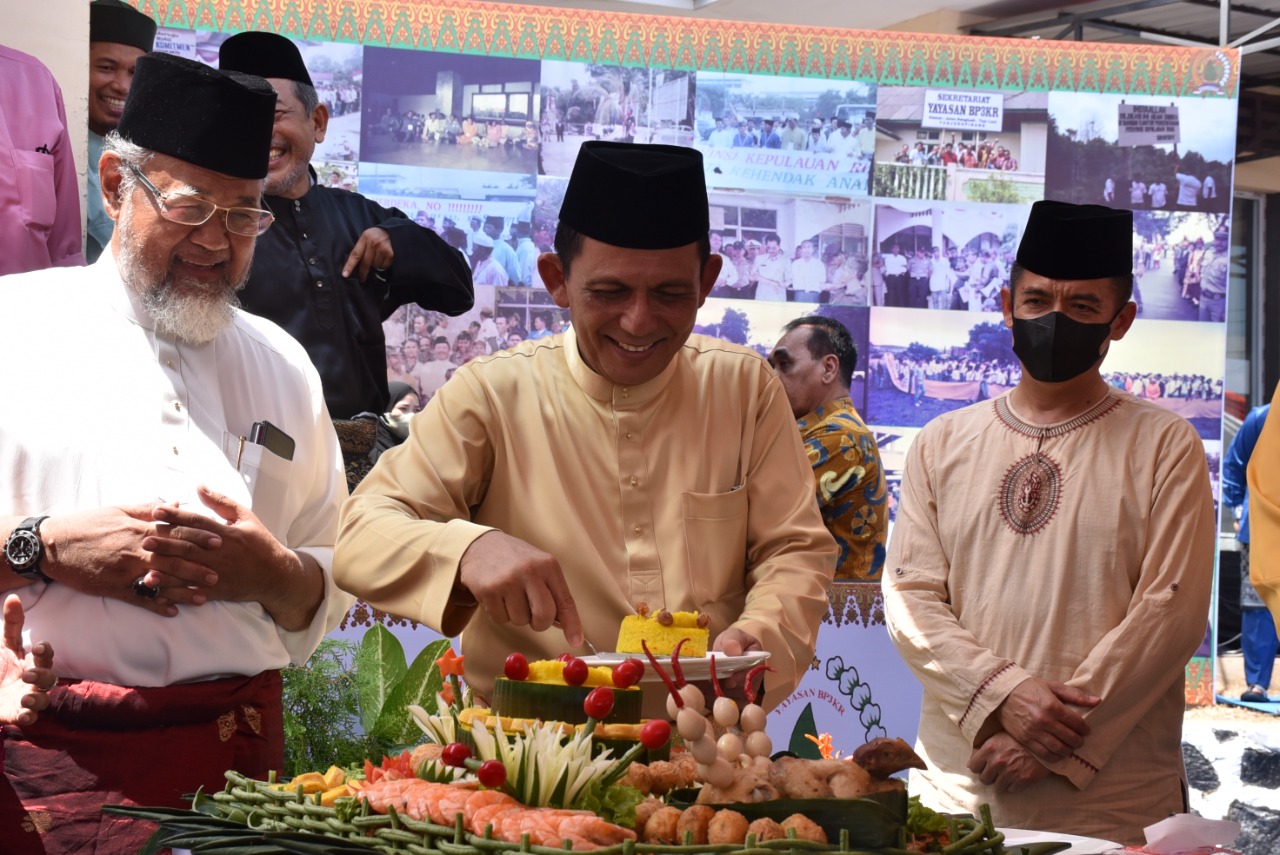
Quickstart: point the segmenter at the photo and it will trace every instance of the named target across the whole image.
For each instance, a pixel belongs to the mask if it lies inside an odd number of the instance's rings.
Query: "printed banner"
[[[1176,104],[1156,105],[1127,104],[1122,102],[1118,107],[1118,146],[1131,146],[1156,145],[1181,142],[1178,108]]]
[[[925,90],[925,109],[922,127],[999,132],[1003,126],[1004,96],[1000,93]]]
[[[533,338],[559,333],[574,321],[541,286],[537,254],[551,251],[568,176],[583,142],[604,140],[682,145],[702,151],[710,195],[710,250],[723,258],[720,275],[694,329],[769,354],[786,322],[815,313],[845,324],[859,354],[849,387],[853,404],[875,433],[889,496],[874,512],[894,520],[907,448],[930,419],[1010,390],[1022,375],[1000,307],[1030,205],[1043,198],[1133,210],[1134,325],[1109,351],[1102,370],[1108,383],[1184,416],[1204,440],[1207,465],[1215,471],[1221,451],[1225,300],[1228,250],[1216,241],[1230,221],[1240,52],[1229,49],[967,37],[717,21],[457,0],[371,0],[334,6],[310,0],[134,0],[162,24],[155,48],[216,64],[218,47],[228,34],[255,29],[282,33],[298,43],[330,120],[313,160],[317,181],[393,206],[458,249],[474,270],[477,303],[459,318],[411,304],[397,308],[383,324],[389,376],[411,386],[425,405],[458,365]],[[833,587],[811,667],[795,696],[777,701],[768,726],[776,747],[806,748],[824,732],[847,754],[872,735],[915,737],[922,688],[888,639],[877,580]],[[412,655],[437,636],[408,616],[387,615],[359,603],[343,626],[348,638],[376,623],[392,626]]]

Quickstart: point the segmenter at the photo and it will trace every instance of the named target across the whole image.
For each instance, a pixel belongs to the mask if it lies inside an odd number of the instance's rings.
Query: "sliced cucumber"
[[[500,676],[495,682],[492,698],[492,709],[494,713],[505,717],[537,719],[545,721],[561,721],[576,724],[584,723],[587,719],[582,703],[593,688],[510,680]],[[643,692],[637,688],[614,689],[615,701],[613,711],[603,721],[610,723],[631,723],[640,721]]]

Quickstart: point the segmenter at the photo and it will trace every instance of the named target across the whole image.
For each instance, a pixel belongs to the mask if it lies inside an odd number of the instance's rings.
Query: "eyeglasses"
[[[191,227],[202,226],[218,211],[223,211],[226,230],[237,235],[255,237],[264,233],[274,221],[274,215],[269,211],[246,207],[222,207],[209,200],[187,194],[177,194],[169,198],[151,183],[136,165],[130,163],[124,164],[154,197],[162,217],[171,222]]]

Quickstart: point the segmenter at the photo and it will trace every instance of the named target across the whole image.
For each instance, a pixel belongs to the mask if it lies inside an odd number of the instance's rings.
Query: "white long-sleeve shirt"
[[[179,606],[179,615],[168,619],[123,600],[85,595],[57,582],[19,588],[30,636],[53,644],[58,675],[130,686],[156,686],[258,672],[304,662],[351,605],[352,598],[334,588],[330,571],[339,508],[347,492],[338,444],[323,399],[319,377],[302,347],[275,324],[238,311],[233,325],[208,344],[194,347],[159,333],[119,277],[111,251],[90,267],[48,270],[0,279],[0,360],[14,380],[0,404],[0,515],[56,515],[113,505],[166,500],[201,507],[195,488],[202,483],[249,507],[282,543],[317,560],[325,575],[325,599],[308,629],[283,632],[258,603],[211,601],[202,606]],[[292,462],[276,457],[261,446],[238,441],[257,420],[268,420],[297,441]]]

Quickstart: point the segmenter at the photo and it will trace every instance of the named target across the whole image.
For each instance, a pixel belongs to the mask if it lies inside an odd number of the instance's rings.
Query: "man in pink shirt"
[[[0,44],[0,275],[30,271],[56,266],[77,266],[86,263],[82,251],[79,193],[61,92],[49,70],[38,59]]]

